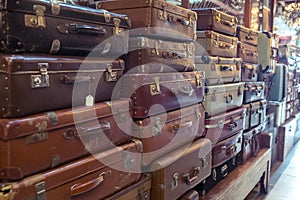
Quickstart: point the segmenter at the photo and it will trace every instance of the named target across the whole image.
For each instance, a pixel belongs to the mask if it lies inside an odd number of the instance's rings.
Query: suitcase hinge
[[[173,190],[178,187],[178,185],[179,173],[175,173],[174,175],[173,173],[173,177],[174,181],[172,182],[171,183],[170,189]]]
[[[108,67],[107,70],[106,77],[106,81],[109,82],[116,82],[118,77],[117,76],[117,72],[113,72],[113,71],[112,67]]]
[[[51,10],[53,15],[57,15],[60,14],[60,4],[55,0],[50,0],[51,2]]]
[[[114,18],[113,20],[115,28],[114,26],[113,31],[114,35],[122,36],[124,34],[121,34],[125,31],[123,30],[125,29],[121,28],[120,27],[121,20],[118,18]]]
[[[11,199],[11,197],[13,189],[12,185],[3,185],[2,187],[1,185],[0,192],[0,199]]]
[[[42,28],[46,28],[46,23],[44,15],[45,10],[46,12],[46,7],[41,5],[33,5],[33,9],[36,13],[36,15],[27,15],[29,14],[24,15],[25,19],[25,26],[27,27]]]
[[[49,87],[50,85],[49,81],[48,68],[48,63],[38,63],[38,67],[40,71],[40,75],[31,75],[31,84],[32,88],[42,88]]]
[[[45,186],[45,182],[43,182],[45,181],[41,182],[35,185],[35,187],[37,194],[36,192],[37,198],[35,199],[40,200],[45,200],[47,199],[46,194]]]
[[[161,94],[160,86],[159,82],[160,78],[159,77],[155,77],[153,78],[154,80],[154,84],[150,85],[150,93],[152,96],[155,95]]]

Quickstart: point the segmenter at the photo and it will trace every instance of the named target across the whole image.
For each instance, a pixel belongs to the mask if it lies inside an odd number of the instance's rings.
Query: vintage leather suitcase
[[[177,200],[199,200],[199,193],[195,190],[191,190],[189,191],[181,197]]]
[[[294,139],[296,130],[297,122],[296,118],[292,118],[288,120],[287,120],[283,125],[279,127],[279,140],[278,157],[279,161],[283,162],[286,158],[288,154],[294,145]]]
[[[194,43],[190,43],[170,41],[165,41],[157,39],[153,39],[145,37],[132,37],[129,41],[129,50],[126,61],[126,66],[125,70],[129,73],[150,73],[173,72],[178,72],[193,71],[195,67],[195,47]]]
[[[238,43],[237,54],[239,58],[241,58],[243,62],[246,62],[254,64],[258,64],[258,48],[254,46],[245,43],[239,42]]]
[[[199,46],[196,46],[196,56],[197,55],[198,55],[200,51],[202,55],[219,56],[223,57],[236,58],[237,56],[237,49],[238,39],[237,37],[227,36],[217,32],[211,31],[205,30],[207,31],[197,31],[197,38],[196,42],[200,44],[200,46],[204,49],[205,52],[201,52],[203,51],[201,48],[201,50],[197,48]]]
[[[202,137],[205,135],[204,122],[204,109],[201,103],[187,107],[159,115],[156,115],[152,117],[140,120],[136,120],[133,129],[132,135],[138,138],[143,144],[143,151],[144,153],[142,163],[145,166],[149,165],[153,160],[158,158],[167,153],[170,152],[183,145],[193,141],[196,138]]]
[[[278,43],[276,41],[277,39],[275,35],[269,32],[259,32],[258,37],[258,59],[259,63],[262,67],[262,70],[264,74],[266,74],[273,75],[275,72],[277,63],[278,53],[278,47],[276,43]]]
[[[268,101],[267,104],[268,109],[268,113],[275,113],[275,126],[278,127],[283,124],[286,120],[286,112],[285,114],[286,106],[286,101],[279,102],[275,101]]]
[[[244,88],[243,83],[231,83],[233,84],[229,84],[210,86],[206,86],[205,91],[205,100],[203,104],[204,104],[206,114],[206,118],[222,113],[226,111],[232,110],[241,106],[242,106],[244,91],[243,93]]]
[[[244,85],[244,96],[243,103],[250,103],[252,102],[261,100],[265,98],[264,95],[265,83],[263,82],[245,82]]]
[[[210,175],[211,171],[211,142],[207,139],[200,139],[192,143],[190,147],[185,146],[183,149],[179,149],[169,154],[168,154],[153,162],[150,169],[154,170],[153,175],[152,182],[151,199],[155,200],[160,199],[171,200],[176,199],[180,197],[198,184]]]
[[[251,29],[244,27],[246,26],[238,25],[237,31],[237,35],[239,39],[239,41],[252,45],[257,46],[258,40],[258,31]]]
[[[17,180],[37,172],[51,168],[92,153],[105,150],[121,144],[127,143],[130,139],[131,130],[129,117],[132,115],[132,106],[129,106],[129,100],[117,100],[112,102],[98,103],[93,107],[81,107],[56,111],[15,119],[0,119],[0,155],[0,180]],[[37,155],[35,156],[22,156],[25,151],[27,155]],[[126,113],[130,114],[128,118]]]
[[[0,193],[0,199],[62,199],[67,200],[72,199],[103,199],[112,195],[133,184],[139,180],[141,176],[140,172],[141,144],[139,141],[135,141],[116,148],[75,161],[54,169],[33,175],[17,182],[10,182],[1,184]]]
[[[234,110],[221,114],[214,116],[208,119],[205,119],[205,137],[211,140],[212,143],[214,144],[230,137],[240,131],[244,129],[245,123],[245,111],[243,107],[241,107]]]
[[[195,59],[196,68],[197,70],[201,70],[205,72],[205,84],[208,85],[214,85],[218,84],[229,83],[240,82],[241,80],[241,60],[236,58],[211,57],[209,56],[196,56]]]
[[[257,65],[255,64],[248,63],[242,62],[241,67],[241,81],[244,82],[256,82],[258,81],[258,77],[259,69]]]
[[[138,30],[130,32],[130,35],[135,36],[145,36],[158,37],[161,39],[173,39],[184,41],[191,41],[195,39],[196,25],[197,17],[196,13],[190,10],[180,7],[168,2],[161,0],[154,0],[150,1],[146,0],[118,0],[114,1],[98,1],[96,7],[99,9],[103,9],[122,14],[126,14],[131,18],[132,28]]]
[[[277,64],[276,69],[276,71],[272,79],[272,87],[270,91],[270,100],[275,101],[282,101],[285,97],[286,99],[288,84],[288,69],[287,65],[281,64]]]
[[[2,28],[6,32],[1,32],[0,36],[1,40],[0,51],[7,53],[31,52],[40,53],[53,53],[73,55],[86,55],[92,50],[101,56],[110,55],[121,55],[127,53],[128,49],[128,35],[125,31],[130,29],[130,20],[127,16],[106,11],[87,8],[81,6],[71,5],[52,0],[51,1],[37,0],[30,0],[16,1],[6,0],[1,2]],[[27,34],[23,34],[25,30]]]
[[[115,96],[118,98],[132,98],[134,105],[134,117],[139,119],[177,109],[195,104],[203,101],[204,95],[204,74],[202,71],[194,72],[172,73],[139,74],[125,74],[118,83],[120,88],[119,93]]]
[[[150,200],[151,194],[151,174],[148,174],[146,173],[142,175],[141,180],[140,180],[136,183],[128,187],[109,197],[105,198],[105,200]]]
[[[262,126],[259,125],[252,129],[243,133],[243,141],[242,150],[240,156],[240,160],[243,164],[244,163],[251,157],[256,156],[258,152],[260,149],[260,134],[262,130]]]
[[[235,34],[236,36],[237,24],[237,18],[233,16],[227,14],[223,12],[216,9],[210,8],[205,8],[201,9],[192,9],[197,13],[198,17],[197,26],[197,30],[214,30],[214,31],[234,36]]]
[[[250,123],[250,128],[252,128],[260,124],[264,124],[264,123],[266,119],[266,113],[267,101],[265,100],[262,100],[258,101],[250,103],[251,108]]]
[[[95,102],[110,100],[115,85],[123,73],[124,67],[124,61],[119,59],[115,60],[110,59],[98,58],[70,57],[66,57],[35,54],[1,54],[0,63],[2,67],[0,74],[1,85],[6,86],[0,88],[0,103],[2,106],[0,113],[0,117],[17,117],[34,114],[46,111],[51,111],[59,109],[68,108],[74,106],[89,105]]]

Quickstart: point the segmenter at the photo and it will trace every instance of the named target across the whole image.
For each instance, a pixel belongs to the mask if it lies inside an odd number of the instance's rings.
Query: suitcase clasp
[[[57,15],[60,14],[60,4],[55,0],[50,0],[51,4],[51,10],[53,15]]]
[[[118,18],[114,18],[113,20],[115,28],[114,26],[113,31],[114,35],[122,36],[124,34],[121,34],[125,31],[123,30],[125,29],[121,28],[120,27],[121,20]]]
[[[44,181],[39,183],[38,183],[35,185],[36,193],[37,200],[45,200],[47,199],[46,194],[45,183]]]
[[[46,7],[41,5],[33,5],[33,8],[36,13],[36,15],[24,15],[25,19],[25,26],[27,27],[42,28],[46,28],[46,23],[44,15],[45,10],[46,12]]]
[[[171,185],[170,189],[173,190],[178,187],[178,185],[179,173],[175,173],[174,175],[173,173],[173,177],[174,181],[172,183],[171,181]]]
[[[150,91],[151,95],[156,95],[161,94],[160,86],[159,82],[160,78],[158,77],[154,77],[154,81],[155,83],[151,85],[150,86]]]
[[[42,88],[49,87],[50,85],[48,71],[48,63],[38,63],[38,66],[40,71],[40,75],[31,75],[31,87],[34,88]]]
[[[118,77],[117,76],[117,72],[113,72],[113,71],[112,67],[108,67],[107,70],[106,77],[106,81],[109,82],[116,82]]]

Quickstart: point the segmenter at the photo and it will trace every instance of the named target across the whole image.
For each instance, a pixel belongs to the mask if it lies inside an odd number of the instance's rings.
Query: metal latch
[[[173,177],[174,181],[172,183],[171,181],[171,185],[170,189],[173,190],[178,187],[178,185],[179,173],[175,173],[174,175],[173,173]]]
[[[154,136],[160,133],[162,128],[161,123],[161,122],[160,118],[156,118],[155,121],[155,125],[156,126],[152,127],[152,135]]]
[[[196,83],[196,87],[198,88],[202,87],[201,76],[198,74],[195,75]]]
[[[50,85],[49,81],[48,68],[48,63],[38,63],[38,67],[40,71],[40,75],[31,75],[31,87],[34,88],[42,88],[49,87]]]
[[[5,184],[1,186],[0,191],[0,199],[10,199],[12,194],[14,193],[12,193],[13,189],[13,186],[11,184],[7,185],[5,185]]]
[[[111,17],[110,13],[107,12],[109,11],[103,10],[103,12],[104,18],[106,23],[109,23],[111,19]]]
[[[45,186],[45,182],[43,182],[45,181],[41,182],[35,185],[35,187],[37,194],[36,192],[37,198],[35,199],[40,200],[45,200],[47,199],[46,194]]]
[[[118,18],[114,18],[113,20],[115,28],[114,26],[113,31],[114,35],[120,35],[125,31],[123,30],[125,29],[121,28],[120,27],[121,20]]]
[[[57,15],[60,14],[60,4],[55,0],[50,0],[51,2],[51,10],[53,15]]]
[[[24,15],[25,19],[25,26],[27,27],[42,28],[46,28],[46,23],[44,15],[45,10],[46,12],[46,7],[41,5],[33,5],[33,10],[35,11],[36,15],[27,15],[29,14]]]
[[[159,56],[159,52],[160,40],[156,41],[155,41],[154,45],[155,49],[155,53],[158,57]]]
[[[159,82],[160,78],[159,77],[155,77],[153,78],[154,80],[154,84],[150,85],[150,94],[152,95],[156,95],[161,94],[160,86]]]
[[[107,70],[106,77],[106,81],[109,82],[113,82],[117,81],[117,72],[114,72],[112,68],[113,67],[108,67]]]
[[[124,161],[124,169],[127,171],[133,168],[134,168],[134,167],[136,164],[136,159],[134,153],[130,152],[130,149],[126,149],[128,150],[124,151],[124,155],[125,153],[124,158],[125,156]]]

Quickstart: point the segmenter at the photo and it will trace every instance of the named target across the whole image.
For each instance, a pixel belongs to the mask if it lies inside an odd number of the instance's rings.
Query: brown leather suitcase
[[[0,74],[1,85],[4,85],[0,89],[0,103],[2,106],[0,113],[0,117],[17,117],[35,114],[46,111],[51,111],[59,109],[68,108],[74,106],[91,105],[95,102],[110,100],[115,85],[123,73],[124,67],[124,61],[119,59],[115,60],[103,58],[93,58],[57,56],[34,54],[1,54],[0,63],[2,67]]]
[[[254,82],[258,81],[258,76],[259,70],[258,65],[249,63],[242,62],[241,67],[241,81],[244,82]]]
[[[131,37],[129,41],[129,50],[126,61],[126,66],[125,70],[129,73],[151,73],[174,72],[178,72],[193,71],[195,67],[195,47],[194,43],[179,42],[171,41],[165,41],[157,39],[153,39],[145,37]]]
[[[244,27],[246,26],[238,25],[237,31],[237,35],[239,39],[239,41],[255,46],[257,46],[258,42],[258,31],[251,29]]]
[[[201,70],[197,72],[167,73],[141,74],[125,74],[118,83],[119,89],[116,98],[131,98],[134,104],[134,117],[139,119],[174,110],[184,107],[196,104],[203,101],[204,95],[204,74]]]
[[[122,14],[126,14],[130,17],[133,29],[138,29],[130,33],[131,36],[145,36],[158,37],[161,39],[174,39],[184,41],[191,41],[195,39],[196,25],[197,16],[195,12],[175,5],[169,2],[161,0],[154,0],[150,1],[146,0],[118,0],[114,1],[98,1],[96,7],[99,9],[103,9]]]
[[[196,55],[199,55],[199,53],[206,55],[215,56],[227,57],[232,58],[236,58],[237,56],[237,49],[238,39],[237,37],[227,36],[217,32],[211,31],[205,30],[207,31],[197,31],[197,38],[196,42],[200,44],[200,46],[204,49],[204,53],[202,49],[198,49],[198,46],[196,46]]]
[[[73,55],[86,55],[92,50],[100,56],[113,55],[121,55],[127,53],[128,49],[128,35],[125,31],[130,29],[130,19],[125,15],[118,14],[102,10],[98,10],[75,5],[66,4],[58,1],[30,0],[16,1],[6,0],[1,2],[2,30],[7,30],[0,33],[1,42],[0,47],[1,52],[12,53],[28,52],[41,53],[53,53]]]
[[[140,172],[141,144],[139,141],[135,141],[116,148],[75,161],[54,169],[33,175],[17,182],[10,182],[1,184],[0,193],[1,199],[62,199],[67,200],[72,199],[76,200],[81,199],[103,199],[110,196],[135,183],[139,180],[141,176]]]
[[[266,113],[267,101],[265,100],[261,100],[259,101],[258,101],[250,103],[251,108],[250,121],[250,128],[252,128],[260,124],[263,125],[266,119]],[[264,128],[263,126],[262,128]]]
[[[152,184],[151,199],[155,200],[160,199],[171,200],[176,199],[180,197],[198,184],[210,175],[211,171],[211,144],[209,140],[205,139],[199,139],[193,143],[189,146],[185,146],[169,154],[168,154],[153,162],[150,169],[154,170],[153,175]]]
[[[144,154],[142,159],[142,164],[146,166],[150,164],[153,160],[158,158],[167,153],[170,152],[183,145],[193,141],[196,138],[203,137],[205,133],[204,124],[204,109],[201,103],[173,111],[141,120],[136,120],[134,126],[132,135],[138,138],[143,144],[143,150]]]
[[[128,187],[109,197],[105,198],[105,200],[150,200],[151,194],[151,178],[152,180],[151,174],[148,174],[146,173],[142,175],[141,180],[138,182]]]
[[[199,200],[199,193],[195,190],[191,190],[189,191],[181,197],[177,200]]]
[[[217,114],[223,113],[227,111],[232,110],[241,106],[242,106],[244,91],[243,93],[244,88],[243,83],[233,83],[231,84],[227,84],[211,86],[206,86],[205,91],[205,100],[203,104],[205,108],[206,115],[206,119]]]
[[[214,30],[214,31],[234,36],[235,34],[236,36],[237,24],[237,18],[231,15],[229,15],[223,12],[216,9],[210,8],[205,8],[201,9],[192,9],[197,13],[198,17],[197,26],[197,30]]]
[[[244,96],[243,103],[250,103],[256,101],[263,100],[265,98],[264,95],[265,83],[263,82],[245,82],[244,85]]]
[[[205,72],[205,84],[208,85],[214,85],[218,84],[229,83],[240,82],[241,80],[241,60],[236,58],[211,57],[209,56],[196,56],[195,59],[196,68],[197,70],[201,70]]]
[[[242,62],[246,62],[254,64],[258,64],[258,51],[257,47],[244,43],[240,42],[238,42],[237,54],[239,58],[240,58],[244,61]]]
[[[81,107],[50,112],[22,118],[14,119],[0,119],[0,155],[0,180],[10,181],[20,179],[37,172],[58,166],[69,161],[80,158],[86,155],[114,147],[116,145],[127,143],[130,139],[131,130],[129,117],[126,114],[132,115],[132,106],[129,106],[129,100],[122,100],[97,104],[93,107]]]
[[[205,137],[211,140],[212,143],[214,144],[230,137],[240,131],[244,129],[245,124],[245,111],[243,107],[241,107],[234,110],[221,114],[214,116],[208,119],[205,119]]]

